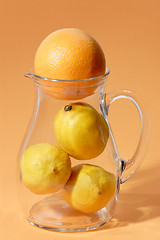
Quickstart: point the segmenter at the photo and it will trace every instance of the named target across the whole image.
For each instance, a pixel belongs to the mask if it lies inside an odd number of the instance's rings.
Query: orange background
[[[4,240],[53,239],[113,239],[150,239],[155,240],[160,239],[160,156],[159,150],[160,122],[160,25],[160,17],[159,13],[160,5],[160,0],[136,0],[132,1],[124,0],[83,0],[79,1],[73,0],[44,0],[30,0],[26,1],[18,0],[11,1],[7,0],[1,0],[0,11],[0,21],[1,25],[0,38],[1,57],[0,68],[0,180],[0,238]],[[51,32],[64,27],[74,27],[83,29],[92,35],[101,45],[106,55],[107,65],[111,69],[106,91],[122,88],[131,89],[139,94],[147,106],[150,113],[152,125],[151,139],[146,156],[138,172],[128,181],[122,185],[119,200],[112,221],[98,230],[85,233],[58,233],[46,231],[33,227],[24,219],[19,207],[16,191],[16,158],[26,129],[32,114],[34,103],[34,87],[31,81],[23,77],[26,70],[32,67],[35,53],[41,41]],[[133,107],[123,101],[113,104],[110,118],[113,131],[119,147],[120,154],[123,158],[131,156],[138,140],[138,115]]]

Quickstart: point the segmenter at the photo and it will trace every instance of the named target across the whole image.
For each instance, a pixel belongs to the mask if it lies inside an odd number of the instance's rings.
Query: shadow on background
[[[100,228],[101,230],[127,226],[128,224],[141,222],[159,217],[160,215],[160,165],[155,168],[149,169],[136,173],[134,177],[129,180],[123,184],[128,184],[128,188],[126,189],[124,194],[123,186],[121,186],[120,194],[116,209],[113,218],[109,223],[105,225]]]

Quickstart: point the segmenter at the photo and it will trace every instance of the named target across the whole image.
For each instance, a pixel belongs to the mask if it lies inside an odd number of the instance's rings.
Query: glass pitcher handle
[[[121,174],[120,183],[124,183],[132,174],[134,174],[140,165],[144,157],[149,143],[150,135],[150,117],[148,112],[145,106],[142,101],[137,94],[128,90],[115,90],[115,91],[103,95],[101,101],[100,105],[103,115],[107,122],[108,122],[108,116],[110,104],[116,100],[124,98],[132,101],[135,105],[138,111],[140,117],[141,125],[140,137],[139,140],[138,145],[135,152],[131,158],[127,160],[121,159],[120,158],[121,164]],[[114,145],[115,143],[113,137],[111,129],[110,130],[110,132]],[[115,148],[118,155],[118,153],[117,149],[115,144],[115,146]],[[110,128],[109,123],[108,124]]]

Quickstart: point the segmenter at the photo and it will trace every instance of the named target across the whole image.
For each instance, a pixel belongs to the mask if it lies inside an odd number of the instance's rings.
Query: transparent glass
[[[19,153],[18,160],[18,191],[20,203],[25,216],[30,223],[41,228],[47,229],[55,231],[68,232],[85,231],[97,228],[108,222],[112,218],[116,203],[118,199],[120,184],[124,182],[136,171],[143,159],[149,142],[150,126],[150,121],[148,113],[143,103],[135,93],[127,90],[119,90],[109,93],[104,93],[104,87],[106,83],[109,72],[108,68],[103,76],[89,79],[77,80],[60,80],[48,79],[38,76],[31,72],[27,72],[25,76],[33,80],[36,88],[36,101],[33,115]],[[37,194],[32,192],[24,183],[22,179],[22,171],[21,167],[22,157],[26,149],[33,145],[41,143],[47,143],[58,146],[53,127],[54,119],[58,112],[66,106],[70,106],[71,103],[78,103],[76,102],[86,103],[92,106],[99,113],[103,116],[108,126],[109,132],[109,136],[104,149],[102,153],[92,159],[84,160],[78,160],[70,156],[72,168],[80,164],[87,164],[97,166],[114,175],[115,179],[114,185],[114,193],[102,208],[92,212],[84,212],[76,209],[68,203],[66,201],[62,193],[64,186],[54,193],[44,194]],[[112,102],[120,98],[125,98],[130,100],[134,103],[138,110],[141,122],[141,132],[139,142],[135,153],[131,159],[127,160],[122,159],[119,155],[112,130],[108,120],[109,108]]]

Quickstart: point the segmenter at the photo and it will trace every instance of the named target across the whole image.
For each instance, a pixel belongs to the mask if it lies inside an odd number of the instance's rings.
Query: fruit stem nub
[[[64,108],[65,111],[70,111],[72,108],[72,106],[70,105],[66,105]]]

